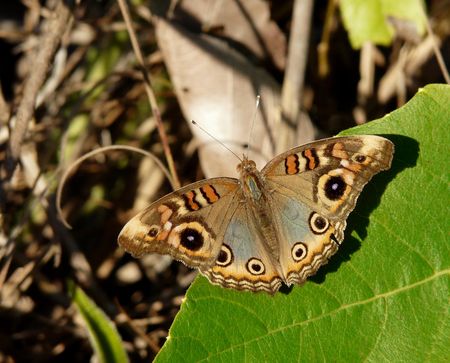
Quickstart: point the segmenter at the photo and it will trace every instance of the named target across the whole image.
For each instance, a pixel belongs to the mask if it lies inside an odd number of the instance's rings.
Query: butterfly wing
[[[288,285],[295,283],[303,283],[307,277],[312,275],[337,251],[339,244],[343,237],[343,231],[345,227],[345,221],[337,220],[333,221],[323,216],[320,210],[300,202],[287,193],[281,191],[273,192],[271,199],[273,208],[274,223],[276,227],[280,243],[280,262],[283,280]]]
[[[215,178],[204,180],[191,184],[169,194],[155,202],[128,222],[119,234],[118,243],[127,251],[137,257],[147,253],[167,254],[191,267],[209,267],[214,264],[220,252],[223,238],[227,224],[238,205],[236,200],[239,187],[238,180],[231,178]]]
[[[393,143],[384,138],[376,136],[356,136],[325,139],[293,149],[275,158],[262,170],[270,196],[274,212],[275,225],[280,236],[280,260],[285,281],[289,283],[302,283],[309,276],[315,273],[322,264],[326,263],[329,257],[336,252],[339,244],[343,239],[347,216],[354,208],[356,201],[364,186],[375,174],[390,167],[394,149]]]
[[[255,224],[250,209],[246,203],[241,203],[230,220],[225,232],[220,253],[214,266],[208,269],[200,269],[201,273],[205,275],[211,282],[222,286],[239,290],[258,291],[265,291],[272,294],[276,292],[282,284],[282,280],[276,267],[278,261],[273,261],[272,257],[267,249]]]

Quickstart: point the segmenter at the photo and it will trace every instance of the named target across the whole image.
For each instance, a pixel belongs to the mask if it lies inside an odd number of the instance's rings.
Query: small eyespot
[[[353,159],[357,162],[360,163],[364,163],[366,160],[366,156],[361,154],[356,154]]]
[[[157,237],[156,236],[158,235],[160,228],[157,226],[153,226],[149,229],[148,234],[151,238]]]
[[[233,262],[233,254],[231,248],[225,244],[223,244],[221,248],[221,250],[217,259],[216,263],[218,266],[225,267],[229,265]]]
[[[191,228],[185,228],[180,234],[180,244],[187,249],[193,251],[197,251],[203,247],[204,242],[204,238],[201,233],[197,229]]]
[[[305,244],[301,242],[297,242],[293,247],[291,251],[292,251],[292,257],[295,262],[298,262],[304,259],[307,255],[307,248]]]
[[[318,213],[314,212],[310,214],[309,223],[311,229],[314,234],[322,234],[326,232],[326,231],[329,227],[329,223],[327,219],[321,216]]]
[[[249,272],[254,275],[260,275],[264,273],[265,271],[265,267],[261,260],[260,260],[256,258],[252,258],[247,261],[246,267]]]

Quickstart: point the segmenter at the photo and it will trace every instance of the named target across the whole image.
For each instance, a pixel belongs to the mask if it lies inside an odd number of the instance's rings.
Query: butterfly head
[[[237,166],[237,171],[239,172],[240,176],[241,185],[245,195],[247,195],[247,198],[251,200],[259,200],[262,195],[263,183],[261,174],[257,168],[256,163],[252,160],[248,159],[248,157],[244,155],[242,162]]]
[[[250,174],[254,173],[258,171],[256,165],[256,163],[252,160],[248,159],[248,157],[244,155],[242,161],[237,165],[237,169],[238,173],[242,176],[245,174]]]

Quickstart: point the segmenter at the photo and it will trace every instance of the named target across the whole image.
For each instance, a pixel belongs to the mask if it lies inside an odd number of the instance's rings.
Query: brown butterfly
[[[167,254],[191,267],[198,268],[212,283],[240,290],[276,292],[282,284],[301,284],[335,253],[343,239],[346,220],[365,184],[379,171],[389,169],[393,158],[394,144],[383,137],[366,135],[330,138],[317,141],[294,148],[274,158],[261,171],[257,170],[255,162],[245,157],[237,167],[240,174],[239,179],[225,177],[208,179],[191,184],[173,192],[158,200],[128,222],[119,235],[118,242],[126,250],[135,256],[151,253]]]

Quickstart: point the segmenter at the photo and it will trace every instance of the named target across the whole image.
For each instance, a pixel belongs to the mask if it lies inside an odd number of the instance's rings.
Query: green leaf
[[[423,35],[425,31],[425,17],[423,9],[423,2],[420,0],[341,0],[339,3],[344,25],[348,33],[352,47],[356,49],[360,48],[366,41],[370,41],[376,44],[383,45],[390,45],[395,33],[394,29],[389,22],[389,18],[407,21],[412,24],[419,35]]]
[[[238,292],[211,285],[202,277],[198,277],[191,287],[170,331],[168,339],[157,358],[157,362],[176,361],[246,362],[277,361],[314,362],[319,361],[348,362],[448,362],[450,355],[449,283],[450,265],[449,216],[450,197],[449,188],[449,154],[450,86],[432,85],[421,90],[407,105],[377,121],[348,130],[343,134],[381,134],[392,140],[396,147],[392,168],[379,174],[365,187],[355,210],[351,213],[345,239],[340,250],[316,276],[301,286],[270,296],[263,293]]]
[[[71,297],[73,302],[77,308],[81,315],[88,331],[90,340],[99,362],[129,362],[128,357],[123,347],[123,343],[114,325],[101,309],[85,294],[81,288],[77,286],[70,280],[68,284]]]

